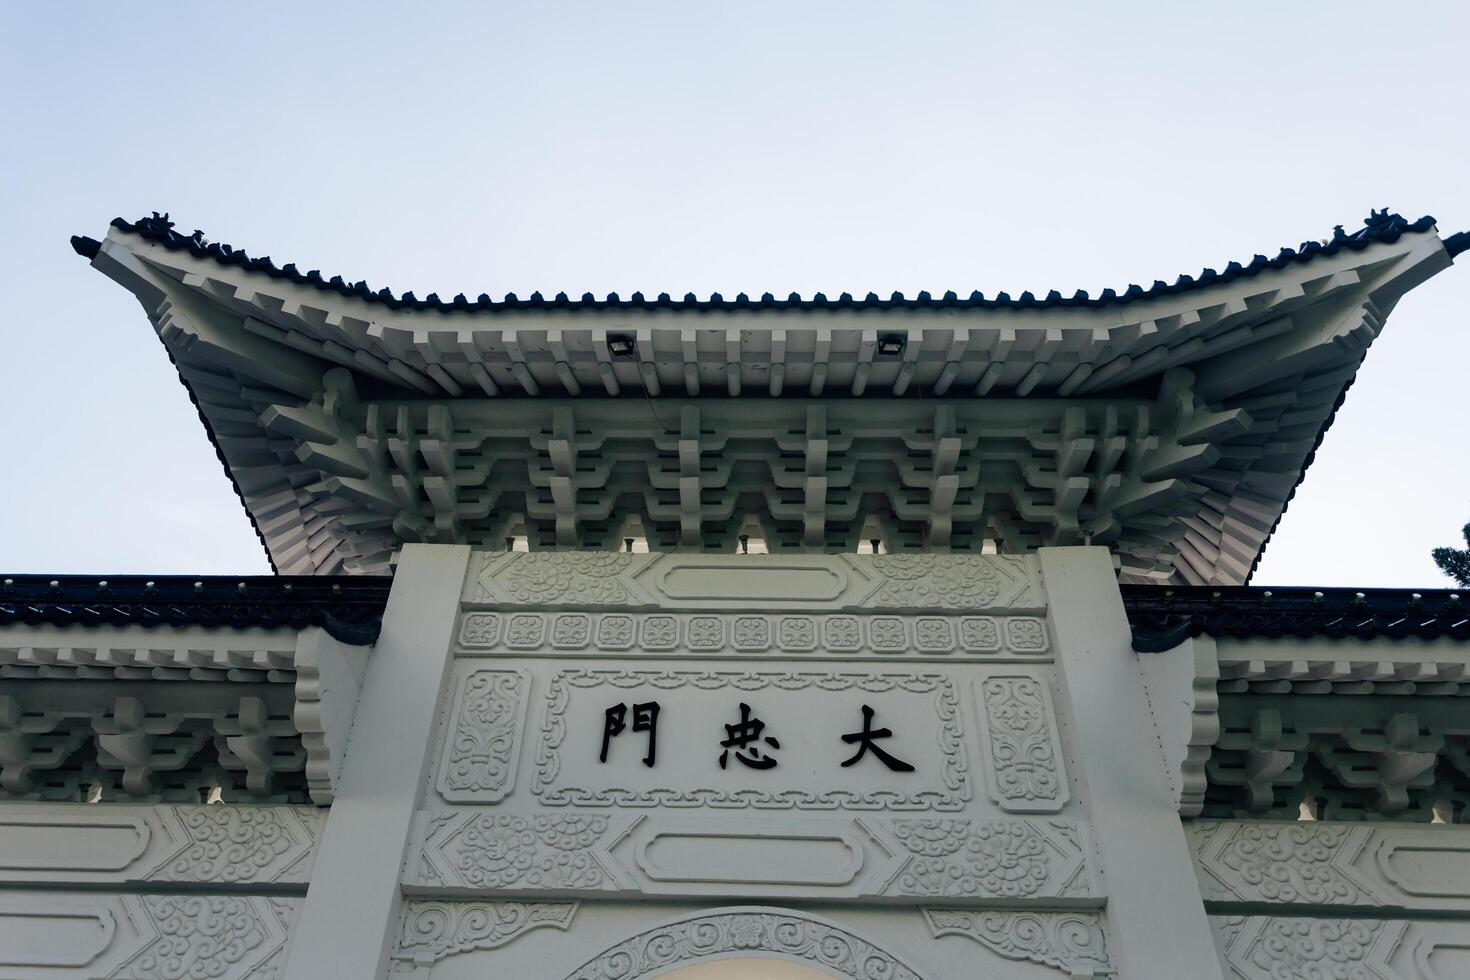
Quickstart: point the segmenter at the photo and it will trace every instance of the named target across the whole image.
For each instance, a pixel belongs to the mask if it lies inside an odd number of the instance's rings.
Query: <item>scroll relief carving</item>
[[[1101,914],[1081,912],[1019,912],[924,909],[923,914],[934,936],[965,936],[1010,959],[1043,963],[1074,977],[1114,974],[1109,957]]]
[[[393,959],[419,965],[430,965],[447,956],[471,950],[487,950],[501,947],[529,930],[548,927],[563,930],[570,926],[578,903],[467,902],[413,901],[406,903],[402,926]]]
[[[917,554],[871,556],[773,556],[747,559],[739,566],[697,555],[635,555],[619,552],[534,552],[530,553],[485,553],[467,600],[473,603],[522,604],[593,607],[675,605],[767,600],[831,608],[967,610],[998,609],[1041,610],[1045,600],[1026,558],[1019,556]]]
[[[607,890],[617,885],[599,860],[598,852],[606,854],[607,816],[579,814],[542,814],[526,816],[489,812],[462,814],[451,811],[432,817],[413,882],[420,885],[485,889],[565,890]]]
[[[837,810],[958,810],[972,795],[955,683],[942,674],[774,670],[770,671],[578,668],[556,671],[549,684],[532,789],[542,803],[551,806],[698,807]],[[622,701],[628,689],[643,688],[655,691],[723,692],[732,696],[730,705],[764,691],[771,700],[800,691],[872,695],[923,696],[925,724],[936,741],[910,782],[885,780],[867,789],[852,789],[856,769],[840,769],[838,763],[847,747],[831,735],[813,735],[803,748],[833,753],[832,771],[843,774],[826,787],[813,787],[810,780],[792,782],[774,774],[754,783],[737,781],[714,763],[719,749],[715,741],[706,766],[697,764],[692,757],[680,776],[686,785],[670,785],[664,772],[681,772],[679,765],[643,770],[620,770],[621,778],[635,782],[617,783],[594,768],[589,770],[583,755],[564,756],[569,730],[569,711],[577,691],[606,688],[606,700]],[[814,724],[810,711],[788,712],[782,723],[791,726]],[[696,752],[687,741],[667,745],[666,750]],[[595,714],[600,724],[603,702],[597,699]],[[793,740],[788,739],[786,752],[794,751]]]
[[[637,980],[659,974],[674,966],[748,953],[769,953],[814,965],[852,980],[921,980],[920,975],[886,951],[844,929],[819,919],[786,910],[744,909],[698,915],[646,931],[608,949],[569,975],[568,980]]]
[[[1021,604],[1039,604],[1033,595],[1024,559],[1010,556],[977,556],[925,554],[876,555],[871,565],[884,579],[865,604],[872,607],[897,608],[973,609],[1002,607]]]
[[[486,554],[474,593],[474,601],[483,602],[504,599],[523,604],[602,605],[622,605],[637,600],[629,591],[621,576],[632,567],[633,555],[615,552],[534,552],[509,555]]]
[[[232,805],[161,806],[20,804],[0,807],[0,877],[13,882],[79,882],[298,883],[308,880],[314,846],[325,812],[313,807]]]
[[[1412,925],[1406,922],[1369,919],[1266,917],[1211,917],[1211,922],[1222,957],[1234,976],[1249,980],[1277,980],[1281,978],[1340,978],[1354,980],[1450,980],[1436,970],[1411,963],[1401,970],[1392,961]]]
[[[976,681],[979,698],[986,724],[982,732],[991,763],[985,772],[991,797],[1004,809],[1013,812],[1056,812],[1063,808],[1070,795],[1047,682],[1039,674],[991,674]]]
[[[253,897],[145,896],[127,899],[150,924],[155,937],[142,950],[106,975],[117,980],[189,980],[206,977],[221,980],[268,980],[275,977],[299,900]]]
[[[175,814],[188,839],[188,844],[147,877],[154,881],[241,883],[259,881],[286,883],[305,882],[309,877],[310,857],[321,822],[321,811],[303,808],[214,805],[174,808]]]
[[[1314,822],[1199,822],[1186,823],[1206,901],[1241,901],[1320,905],[1378,905],[1390,897],[1378,894],[1352,867],[1373,833],[1370,827]]]
[[[937,819],[894,820],[890,825],[893,836],[913,856],[904,864],[883,893],[891,895],[975,898],[1026,899],[1041,897],[1086,897],[1094,893],[1087,866],[1086,849],[1076,824],[1060,821]]]
[[[513,787],[521,732],[523,728],[531,680],[527,671],[485,668],[470,671],[460,682],[453,711],[453,726],[448,735],[438,779],[439,793],[450,802],[494,803],[509,795]]]
[[[1044,619],[1029,616],[761,615],[494,612],[474,611],[464,614],[459,635],[459,650],[469,655],[507,651],[579,653],[669,652],[679,650],[708,654],[721,653],[747,654],[870,653],[886,655],[988,655],[1049,660],[1050,644]]]

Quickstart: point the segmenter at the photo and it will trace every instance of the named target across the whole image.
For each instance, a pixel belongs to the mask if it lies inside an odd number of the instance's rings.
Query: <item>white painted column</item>
[[[1108,551],[1102,547],[1042,548],[1039,553],[1055,635],[1060,685],[1072,726],[1088,815],[1096,837],[1108,895],[1106,917],[1118,975],[1129,980],[1223,980],[1222,967],[1211,934],[1142,674],[1130,641],[1130,630]]]
[[[335,796],[318,850],[312,878],[280,980],[373,980],[384,977],[401,911],[400,872],[429,761],[437,713],[448,673],[454,625],[470,556],[469,547],[413,544],[404,546],[384,615],[381,634],[370,657]]]

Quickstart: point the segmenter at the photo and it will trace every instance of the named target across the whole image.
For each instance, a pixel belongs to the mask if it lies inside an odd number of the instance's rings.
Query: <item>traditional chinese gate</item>
[[[775,956],[852,978],[1047,977],[1115,974],[1132,925],[1111,903],[1124,891],[1147,892],[1148,931],[1139,926],[1133,949],[1174,960],[1173,976],[1205,977],[1218,967],[1107,554],[1100,549],[1045,550],[1034,556],[727,556],[502,552],[423,546],[405,549],[284,975],[322,977],[368,913],[385,928],[390,975],[437,980],[502,976],[622,980],[736,955]],[[1175,933],[1165,944],[1154,941],[1161,914]],[[1151,760],[1120,772],[1116,758]]]

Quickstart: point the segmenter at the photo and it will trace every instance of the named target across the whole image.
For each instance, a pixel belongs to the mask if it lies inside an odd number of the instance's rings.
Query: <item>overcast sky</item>
[[[1438,216],[1442,235],[1470,227],[1470,119],[1464,75],[1470,3],[1166,4],[687,3],[387,4],[12,3],[0,6],[0,286],[0,432],[0,570],[19,572],[262,573],[268,564],[174,372],[134,298],[71,253],[69,234],[103,235],[108,219],[168,209],[181,225],[274,259],[416,293],[690,292],[1091,291],[1167,279],[1359,225],[1371,206]],[[1470,262],[1463,261],[1405,298],[1376,344],[1258,571],[1256,584],[1445,586],[1427,553],[1469,521]]]

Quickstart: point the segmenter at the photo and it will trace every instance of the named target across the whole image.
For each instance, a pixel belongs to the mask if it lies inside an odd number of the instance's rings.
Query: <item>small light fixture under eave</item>
[[[633,356],[636,351],[636,338],[630,334],[608,334],[606,341],[609,352],[616,357],[626,357]]]
[[[879,335],[877,339],[877,353],[881,356],[901,356],[904,350],[906,339],[902,334],[889,333]]]

